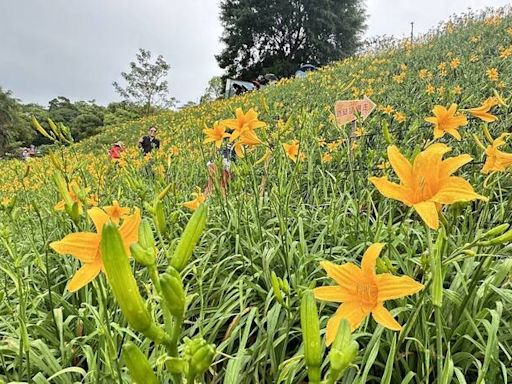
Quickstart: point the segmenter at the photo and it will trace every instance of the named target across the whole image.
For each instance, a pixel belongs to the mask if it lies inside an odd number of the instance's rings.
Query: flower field
[[[457,16],[413,42],[384,42],[368,52],[331,65],[300,79],[287,79],[259,91],[174,112],[168,112],[106,129],[103,133],[79,143],[67,145],[68,138],[59,126],[47,134],[56,140],[52,154],[26,162],[1,161],[0,188],[0,382],[47,383],[405,383],[506,383],[512,381],[512,137],[512,10],[507,8]],[[336,123],[333,106],[337,100],[362,99],[366,95],[378,105],[369,118],[342,126]],[[137,139],[152,125],[157,125],[162,147],[143,158],[136,147]],[[216,149],[231,141],[237,154],[227,186],[219,171],[224,166]],[[120,139],[128,146],[119,161],[111,162],[106,153],[108,145]]]

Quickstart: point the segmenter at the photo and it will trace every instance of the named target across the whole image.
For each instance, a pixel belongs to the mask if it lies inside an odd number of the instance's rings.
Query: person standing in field
[[[142,150],[144,155],[145,155],[149,153],[154,149],[159,149],[160,147],[160,140],[156,138],[157,129],[155,126],[151,126],[148,131],[148,135],[146,136],[141,137],[138,143],[138,147]]]

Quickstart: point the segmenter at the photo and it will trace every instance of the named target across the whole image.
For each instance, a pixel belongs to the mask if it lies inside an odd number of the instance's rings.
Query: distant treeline
[[[106,126],[121,123],[138,118],[148,111],[128,101],[110,103],[105,107],[97,104],[93,101],[83,101],[71,102],[68,98],[60,96],[50,100],[47,107],[36,104],[23,104],[9,92],[0,88],[0,157],[18,156],[19,148],[31,145],[39,146],[50,144],[49,140],[35,131],[31,124],[32,117],[36,118],[44,128],[48,129],[48,117],[56,122],[65,124],[70,130],[75,141],[79,141],[87,137],[97,134]]]

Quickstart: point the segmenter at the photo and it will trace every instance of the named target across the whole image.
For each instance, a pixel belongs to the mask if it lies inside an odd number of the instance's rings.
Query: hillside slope
[[[219,120],[232,119],[237,108],[255,108],[268,127],[256,130],[262,142],[237,160],[226,196],[217,189],[208,199],[209,214],[207,226],[192,259],[182,273],[188,296],[186,318],[180,338],[200,335],[217,346],[218,355],[206,376],[209,383],[299,383],[307,381],[299,306],[305,289],[335,284],[322,267],[325,261],[360,265],[362,255],[372,242],[386,244],[375,266],[377,272],[408,276],[424,285],[422,292],[411,296],[389,294],[385,306],[403,327],[400,334],[384,328],[375,313],[353,329],[361,350],[340,381],[344,383],[499,383],[512,380],[511,287],[510,274],[512,269],[510,240],[483,243],[483,232],[511,221],[512,185],[510,170],[489,175],[481,173],[486,156],[474,137],[485,143],[487,131],[494,139],[512,127],[510,88],[512,79],[512,11],[505,9],[457,17],[412,44],[402,43],[333,64],[302,79],[289,79],[260,91],[175,112],[169,112],[108,129],[100,135],[56,152],[53,156],[24,163],[16,161],[2,162],[0,197],[2,202],[0,261],[4,300],[0,302],[0,379],[24,381],[36,377],[42,382],[58,372],[62,383],[130,381],[127,371],[117,360],[122,343],[132,339],[148,357],[161,382],[170,382],[162,360],[163,350],[129,328],[111,295],[98,310],[107,282],[101,278],[72,295],[65,287],[81,263],[51,250],[48,245],[71,232],[95,229],[84,211],[75,223],[64,213],[53,208],[61,198],[53,180],[56,171],[82,186],[77,200],[85,205],[107,206],[117,199],[123,206],[140,208],[153,227],[159,227],[152,210],[153,198],[169,185],[162,207],[167,226],[158,239],[158,268],[163,272],[190,215],[183,204],[197,188],[204,189],[208,179],[207,160],[220,161],[213,144],[203,144],[203,129]],[[449,196],[441,203],[435,202],[441,214],[439,231],[425,225],[420,208],[384,197],[368,179],[375,175],[408,181],[406,161],[389,164],[387,142],[395,144],[408,160],[435,142],[445,143],[452,149],[444,158],[467,154],[448,170],[463,178],[487,201]],[[369,97],[379,106],[365,122],[359,122],[352,140],[350,126],[338,127],[332,111],[336,100]],[[469,122],[459,130],[460,142],[448,134],[435,141],[433,125],[425,120],[437,104],[448,108],[454,102]],[[134,145],[151,124],[157,124],[163,147],[150,160],[141,158]],[[156,320],[163,321],[146,269],[134,263],[136,278]],[[129,147],[121,164],[112,164],[105,155],[108,144],[121,139]],[[480,106],[486,99],[494,102],[490,111],[498,119],[487,124],[463,110]],[[325,329],[337,306],[318,300],[321,329]],[[286,156],[283,144],[298,140],[301,147],[297,162]],[[434,157],[423,165],[419,186],[429,185],[429,166],[438,167]],[[366,281],[357,294],[372,294],[372,285]],[[499,149],[512,153],[509,143]],[[275,275],[284,281],[277,289]]]

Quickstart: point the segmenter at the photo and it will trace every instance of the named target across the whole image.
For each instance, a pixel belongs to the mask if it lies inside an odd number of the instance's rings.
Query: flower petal
[[[87,212],[89,216],[93,222],[96,228],[97,233],[101,235],[102,228],[105,223],[109,220],[109,215],[103,210],[99,208],[95,207],[90,209]]]
[[[141,221],[140,210],[136,207],[135,213],[125,218],[123,223],[119,229],[119,231],[123,240],[124,245],[128,255],[130,255],[130,245],[137,242],[138,238],[139,226]]]
[[[100,259],[100,261],[93,263],[88,263],[83,266],[77,271],[73,277],[69,282],[67,288],[70,292],[74,292],[88,284],[91,281],[100,273],[102,267],[102,263]]]
[[[389,162],[402,183],[402,184],[409,185],[412,183],[412,166],[408,159],[400,153],[397,147],[393,145],[394,146],[389,146],[387,150]]]
[[[353,302],[346,302],[339,306],[339,307],[335,314],[329,319],[327,323],[326,338],[326,343],[328,347],[334,340],[336,336],[341,320],[347,319],[353,332],[356,329],[367,315],[367,314],[361,307],[359,303]]]
[[[414,208],[419,215],[427,225],[429,227],[432,229],[437,230],[439,225],[439,219],[438,214],[435,203],[430,201],[424,201],[426,202],[421,202],[413,205]]]
[[[465,154],[454,157],[452,157],[442,161],[441,169],[440,174],[443,176],[447,175],[448,177],[452,174],[458,169],[464,165],[472,161],[473,159],[469,154]]]
[[[323,261],[319,263],[324,269],[329,277],[336,281],[339,286],[344,287],[350,288],[355,286],[359,280],[361,276],[361,271],[359,267],[352,263],[347,263],[340,266],[327,261]]]
[[[52,242],[49,246],[59,254],[68,254],[85,263],[90,263],[99,257],[98,256],[100,237],[98,234],[86,232],[81,232],[77,233],[72,233],[66,236],[61,241]]]
[[[386,197],[403,202],[405,205],[409,206],[413,205],[409,197],[411,192],[405,187],[391,182],[385,177],[370,177],[368,181],[372,182],[379,192]]]
[[[326,286],[324,287],[318,287],[313,290],[314,296],[316,299],[325,301],[336,302],[342,302],[349,301],[354,298],[354,295],[346,289],[339,286]]]
[[[378,289],[378,302],[395,299],[414,294],[423,289],[424,285],[407,276],[395,276],[389,273],[378,274],[376,278]]]
[[[395,320],[391,314],[383,305],[383,303],[379,303],[372,311],[372,315],[376,322],[385,327],[392,330],[397,331],[401,331],[401,325]]]
[[[431,201],[443,204],[451,204],[459,202],[471,201],[477,199],[487,201],[487,198],[476,193],[469,182],[460,177],[452,176],[442,182],[437,193],[430,199]]]
[[[374,243],[368,247],[363,256],[361,264],[361,269],[364,275],[371,276],[375,276],[376,259],[379,257],[381,251],[385,245],[384,243]]]

